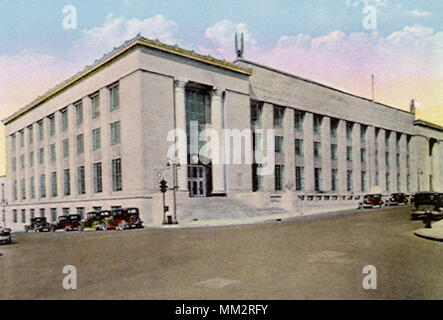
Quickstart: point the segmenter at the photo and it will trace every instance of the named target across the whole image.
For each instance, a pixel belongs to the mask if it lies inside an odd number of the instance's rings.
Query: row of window
[[[276,165],[275,168],[274,180],[275,184],[275,191],[284,191],[284,165]],[[305,191],[305,185],[304,166],[296,166],[295,171],[295,189],[298,191]],[[263,180],[261,175],[257,174],[261,165],[254,164],[252,168],[253,170],[253,190],[254,192],[262,190],[262,184]],[[315,167],[314,170],[314,188],[317,192],[322,191],[322,168]],[[346,170],[346,190],[349,192],[354,192],[353,170]],[[331,192],[338,192],[338,169],[331,169]],[[367,176],[367,171],[363,170],[361,172],[361,191],[366,192],[368,187]],[[388,172],[386,175],[386,190],[390,191],[390,176]],[[400,174],[397,174],[397,190],[401,190],[401,181]],[[406,181],[408,192],[410,189],[410,176],[408,173]],[[375,185],[379,187],[378,171],[375,177]]]
[[[112,191],[116,192],[123,190],[122,181],[122,165],[121,158],[111,160]],[[94,193],[101,193],[103,190],[102,165],[101,161],[93,164],[93,189]],[[79,166],[77,169],[77,193],[80,195],[84,195],[86,191],[85,166]],[[63,169],[63,178],[64,186],[63,195],[67,196],[71,195],[71,174],[70,169]],[[52,172],[50,177],[51,185],[51,197],[58,197],[57,182],[57,172]],[[41,173],[39,182],[40,186],[40,198],[46,198],[46,175]],[[35,177],[29,177],[29,199],[36,199],[35,186]],[[24,178],[20,180],[20,200],[27,200],[27,194],[26,181]],[[14,180],[12,188],[13,198],[16,202],[18,199],[17,180]]]
[[[30,222],[31,219],[35,218],[37,213],[35,209],[29,209],[29,216],[26,209],[21,209],[20,211],[21,215],[20,220],[21,223],[25,223]],[[49,210],[50,218],[49,222],[56,223],[58,216],[58,212],[57,208],[50,208]],[[80,215],[81,219],[84,219],[86,214],[85,207],[77,207],[75,213],[76,214]],[[18,209],[12,209],[13,217],[13,223],[19,223]],[[62,208],[62,216],[68,216],[72,214],[70,208]],[[46,209],[41,207],[38,211],[40,217],[46,218]],[[93,207],[93,209],[96,213],[102,211],[102,207]],[[112,206],[110,210],[116,210],[122,208],[122,206]],[[26,218],[29,217],[29,220]]]
[[[110,109],[111,112],[115,110],[119,109],[119,84],[115,84],[107,88],[109,89]],[[92,118],[98,118],[100,115],[100,92],[97,92],[90,96],[92,108]],[[74,103],[76,118],[76,125],[79,126],[83,123],[83,102],[81,101]],[[61,120],[61,130],[66,131],[69,127],[68,109],[67,108],[60,110]],[[53,114],[48,116],[49,124],[49,136],[55,136],[55,115]],[[43,120],[37,121],[38,133],[38,137],[41,142],[44,138],[44,127]],[[32,144],[34,140],[34,125],[27,126],[28,134],[28,143]],[[25,130],[21,129],[18,134],[20,139],[20,147],[23,148],[25,144]],[[16,150],[16,134],[11,134],[11,146],[12,150]]]
[[[262,118],[263,104],[258,102],[251,102],[251,123],[254,125],[261,124]],[[274,128],[279,128],[283,127],[285,112],[286,108],[278,106],[274,106],[273,115],[273,120]],[[297,110],[294,111],[294,127],[297,132],[303,132],[303,125],[305,117],[305,112]],[[321,135],[322,124],[324,116],[315,114],[313,116],[313,133],[317,136]],[[331,117],[330,122],[330,133],[331,137],[336,138],[338,132],[339,120]],[[352,141],[352,135],[354,126],[354,122],[346,121],[346,137],[348,141]],[[360,138],[362,143],[365,143],[367,134],[367,126],[362,124],[360,127]],[[386,145],[388,145],[391,136],[394,132],[387,130],[385,132],[385,137]],[[398,132],[396,134],[396,146],[398,150],[402,133]],[[380,129],[376,127],[375,133],[377,141],[379,135]],[[409,153],[409,145],[410,137],[408,134],[407,139],[407,150]]]
[[[121,143],[121,130],[120,121],[116,121],[110,125],[111,129],[111,139],[110,144],[113,146]],[[101,129],[97,128],[92,131],[92,150],[95,151],[101,149]],[[78,155],[79,155],[84,153],[84,134],[81,134],[76,137],[76,150]],[[62,143],[63,143],[63,158],[65,159],[69,157],[69,139],[65,139]],[[50,159],[53,164],[56,160],[56,143],[50,145]],[[44,147],[39,149],[39,154],[38,158],[39,164],[43,164],[45,160],[44,159]],[[33,168],[34,164],[34,151],[29,152],[29,167]],[[20,155],[20,165],[21,169],[25,169],[25,155]],[[11,160],[12,171],[15,172],[17,167],[16,164],[16,159],[15,157]]]

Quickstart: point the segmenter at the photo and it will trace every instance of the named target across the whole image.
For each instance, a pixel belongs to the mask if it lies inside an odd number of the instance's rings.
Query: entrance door
[[[191,197],[207,197],[207,190],[206,167],[202,165],[188,165],[188,186]]]

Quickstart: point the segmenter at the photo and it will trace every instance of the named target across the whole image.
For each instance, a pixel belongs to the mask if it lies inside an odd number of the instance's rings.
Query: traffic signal
[[[167,183],[165,180],[162,180],[160,183],[160,190],[162,193],[166,193],[168,188]]]

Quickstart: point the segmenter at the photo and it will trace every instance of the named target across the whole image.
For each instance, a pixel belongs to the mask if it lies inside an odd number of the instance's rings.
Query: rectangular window
[[[388,172],[386,175],[386,191],[389,191],[390,189],[390,176]]]
[[[282,165],[276,165],[275,168],[275,191],[283,191],[284,185],[284,166]]]
[[[62,127],[62,131],[66,131],[67,130],[69,126],[68,111],[69,110],[65,109],[61,111],[61,117]]]
[[[346,135],[347,141],[352,141],[352,136],[353,126],[354,124],[350,122],[347,122],[346,125]]]
[[[93,211],[98,212],[102,211],[102,207],[98,206],[94,206],[96,207],[93,207]]]
[[[396,163],[397,167],[400,167],[400,154],[397,153],[396,156]]]
[[[314,169],[314,173],[315,191],[320,192],[322,188],[322,183],[321,168],[316,168]]]
[[[20,156],[20,161],[21,169],[24,169],[25,167],[25,156],[23,155]]]
[[[406,157],[406,167],[409,171],[410,167],[410,157],[408,154]]]
[[[99,117],[100,115],[100,97],[99,93],[97,93],[91,96],[92,110],[92,118],[94,119]]]
[[[100,128],[99,128],[92,131],[93,149],[94,151],[100,149],[101,147],[101,132]]]
[[[45,198],[46,196],[46,183],[45,174],[41,174],[40,177],[40,198]]]
[[[21,219],[22,223],[26,223],[26,213],[25,209],[22,209],[21,212]]]
[[[41,142],[44,138],[44,129],[43,122],[42,120],[38,122],[38,129],[39,135],[39,139]]]
[[[255,192],[261,190],[262,190],[262,175],[259,175],[259,171],[261,167],[261,165],[257,164],[253,164],[252,167],[252,174],[253,190],[251,191]]]
[[[262,109],[262,104],[257,102],[251,102],[251,123],[254,124],[259,124],[261,123]]]
[[[54,136],[55,132],[55,119],[54,115],[52,115],[48,117],[49,119],[49,128],[50,136]]]
[[[53,164],[56,160],[56,149],[55,144],[52,144],[50,147],[51,158],[51,162],[53,162]]]
[[[25,178],[21,179],[21,199],[24,200],[26,199],[26,192],[25,179],[23,179]]]
[[[76,139],[77,141],[77,154],[83,154],[84,152],[84,135],[82,134],[80,135],[78,135]]]
[[[303,146],[303,140],[299,139],[296,139],[295,142],[295,152],[296,156],[301,157],[303,157],[304,153]]]
[[[102,167],[101,163],[94,163],[93,168],[93,172],[94,188],[94,192],[97,193],[101,193],[102,191]]]
[[[275,136],[275,152],[278,153],[283,153],[283,137],[279,136]]]
[[[367,126],[363,125],[361,125],[361,129],[360,133],[361,141],[362,144],[365,144],[366,140]]]
[[[338,148],[337,144],[332,144],[331,147],[331,159],[333,160],[337,160],[338,158]]]
[[[389,141],[391,133],[390,131],[386,131],[385,134],[385,147],[388,148],[389,148]]]
[[[21,130],[20,133],[20,147],[22,148],[24,147],[25,139],[24,134],[24,130]]]
[[[115,145],[120,144],[121,139],[120,130],[120,121],[118,121],[111,124],[111,145]]]
[[[16,149],[16,137],[15,135],[11,135],[11,148],[14,152]]]
[[[12,171],[15,172],[16,172],[16,158],[12,158],[11,164],[12,168]]]
[[[362,171],[361,174],[361,188],[362,192],[366,192],[367,188],[367,182],[366,171]]]
[[[366,149],[361,149],[361,163],[364,164],[366,163]]]
[[[113,191],[122,191],[122,177],[121,158],[112,160],[112,181]]]
[[[32,168],[34,165],[34,153],[32,150],[29,155],[29,166]]]
[[[81,219],[83,220],[85,216],[85,209],[84,207],[80,207],[78,208],[77,209],[77,214],[80,215]]]
[[[52,172],[51,175],[51,196],[53,197],[57,197],[57,174],[56,172]]]
[[[40,210],[40,217],[45,217],[46,216],[45,213],[45,209],[43,208],[41,209]]]
[[[378,157],[378,150],[376,150],[375,153],[375,166],[378,167],[379,160]]]
[[[253,140],[253,151],[255,151],[261,153],[263,150],[262,134],[257,132],[254,132],[252,136]]]
[[[337,191],[338,181],[338,173],[337,169],[332,169],[331,172],[331,189],[334,193],[335,192]]]
[[[65,196],[69,196],[71,194],[70,179],[70,169],[65,169],[64,172],[64,194]]]
[[[346,155],[347,161],[352,161],[353,159],[353,152],[352,147],[347,147],[347,151]]]
[[[109,88],[110,92],[110,110],[113,111],[119,108],[119,85],[117,84],[118,85],[113,85],[113,86]]]
[[[389,152],[386,152],[385,154],[386,160],[385,158],[386,162],[386,166],[389,166],[390,164],[390,158],[389,160],[390,157]]]
[[[65,216],[69,216],[70,214],[70,208],[63,208],[62,211],[63,211],[63,215]]]
[[[79,126],[83,123],[83,106],[82,102],[77,102],[79,103],[75,104],[76,114],[76,125]]]
[[[77,168],[77,178],[78,194],[81,195],[85,194],[85,167],[83,166],[81,166]]]
[[[35,209],[30,209],[30,219],[33,219],[35,216]]]
[[[56,208],[52,208],[50,209],[51,215],[51,220],[53,223],[57,221],[57,210]]]
[[[375,174],[375,185],[378,186],[379,186],[379,174],[377,171]]]
[[[337,136],[338,130],[339,120],[335,119],[331,119],[330,124],[331,128],[330,126],[331,132],[331,137],[336,138]]]
[[[318,115],[314,115],[313,120],[313,129],[314,135],[320,135],[321,133],[322,116]]]
[[[273,115],[274,113],[274,128],[279,128],[283,127],[283,123],[284,119],[285,108],[274,106]]]
[[[348,170],[347,173],[347,191],[349,192],[353,192],[353,172],[352,170]]]
[[[296,189],[297,191],[301,191],[304,190],[304,167],[296,167]]]
[[[30,179],[30,195],[31,199],[35,199],[35,179],[36,178],[32,177]]]
[[[298,132],[302,132],[303,130],[303,124],[304,116],[304,112],[295,110],[294,114],[295,130]]]
[[[65,159],[69,157],[69,139],[65,139],[63,142],[63,158]]]
[[[400,174],[397,174],[397,191],[400,191],[401,189],[401,183]]]
[[[39,149],[39,164],[43,164],[44,162],[44,149],[43,147]]]
[[[17,209],[14,209],[13,212],[13,222],[16,223],[18,222],[17,213]]]
[[[33,133],[33,127],[32,125],[28,127],[28,142],[29,144],[33,144],[33,139],[34,141],[33,136],[34,136]]]
[[[13,185],[13,197],[16,202],[18,199],[17,184],[17,180],[14,180]]]
[[[319,142],[314,142],[314,159],[320,160],[321,158],[321,143]]]
[[[410,175],[408,174],[406,178],[407,178],[407,190],[409,193],[410,189]]]

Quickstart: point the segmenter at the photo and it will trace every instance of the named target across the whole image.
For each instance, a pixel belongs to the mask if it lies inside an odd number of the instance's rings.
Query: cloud
[[[346,0],[344,4],[348,7],[356,7],[360,5],[370,5],[381,6],[385,6],[388,4],[388,0],[353,0],[355,1],[350,0]]]
[[[74,43],[74,47],[75,51],[82,53],[85,58],[95,59],[107,52],[111,51],[115,47],[119,46],[128,40],[134,37],[139,33],[144,36],[151,39],[157,39],[167,44],[176,44],[177,40],[175,36],[177,29],[177,23],[167,19],[161,14],[154,16],[144,20],[140,20],[135,18],[129,19],[122,17],[116,17],[113,13],[109,13],[105,19],[104,25],[82,30],[82,37]]]
[[[413,9],[415,10],[409,11],[406,12],[410,14],[411,15],[416,16],[420,16],[422,17],[431,15],[429,11],[421,11],[417,9]]]

